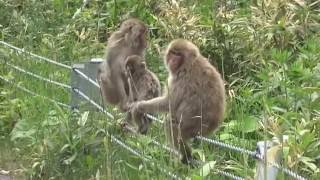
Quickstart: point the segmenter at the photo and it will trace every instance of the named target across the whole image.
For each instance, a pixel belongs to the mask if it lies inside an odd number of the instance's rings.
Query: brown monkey
[[[101,87],[101,91],[104,101],[110,104],[114,105],[118,105],[122,111],[126,111],[127,107],[129,91],[129,87],[125,70],[125,61],[128,56],[135,55],[144,56],[144,50],[146,49],[147,43],[146,37],[147,29],[146,25],[141,21],[137,19],[131,18],[122,23],[119,30],[113,33],[108,40],[106,51],[107,51],[106,60],[102,63],[98,69],[97,78]]]
[[[182,162],[187,164],[189,163],[193,163],[191,149],[187,144],[187,140],[198,135],[207,135],[218,127],[223,118],[225,105],[225,91],[223,81],[220,74],[218,72],[209,62],[206,58],[201,55],[198,48],[191,41],[180,39],[178,39],[171,42],[168,47],[165,54],[164,61],[169,72],[168,85],[168,91],[166,95],[145,101],[139,101],[131,105],[131,111],[134,117],[138,113],[169,112],[170,116],[169,120],[166,123],[170,143],[182,153]]]
[[[129,86],[130,94],[129,92],[130,101],[132,102],[144,100],[148,100],[160,96],[161,90],[160,82],[156,75],[147,68],[145,63],[141,56],[134,55],[128,57],[125,64],[128,76]],[[135,122],[138,127],[138,133],[146,134],[152,120],[148,118],[142,113],[136,114]],[[132,119],[130,111],[128,113],[126,119],[125,125],[130,124]]]

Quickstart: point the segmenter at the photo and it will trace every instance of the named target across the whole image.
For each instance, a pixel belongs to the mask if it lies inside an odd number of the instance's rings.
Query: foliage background
[[[224,123],[218,131],[209,137],[251,149],[255,149],[257,141],[289,135],[288,144],[283,149],[282,164],[311,179],[318,179],[320,175],[320,130],[320,23],[320,1],[312,0],[255,0],[251,1],[219,0],[215,1],[209,0],[182,1],[168,0],[114,0],[110,1],[92,0],[84,6],[82,1],[60,0],[45,1],[25,0],[0,0],[0,39],[32,52],[69,65],[103,55],[107,38],[118,26],[121,21],[132,16],[142,19],[150,26],[149,43],[146,57],[148,66],[159,76],[163,85],[167,75],[161,59],[161,51],[171,40],[179,37],[192,40],[219,70],[225,79],[228,96],[228,106]],[[165,175],[158,168],[138,159],[122,148],[112,143],[105,133],[108,130],[142,152],[144,156],[151,157],[156,164],[190,179],[200,179],[204,176],[209,179],[219,179],[215,169],[224,170],[246,178],[253,178],[255,169],[255,161],[248,156],[198,142],[193,143],[194,155],[215,165],[213,169],[201,168],[191,169],[171,160],[170,155],[152,144],[151,140],[156,139],[164,143],[162,126],[154,124],[149,136],[128,135],[121,133],[118,124],[123,116],[114,109],[109,109],[117,117],[117,121],[108,121],[106,117],[98,113],[85,111],[71,112],[41,98],[28,95],[0,80],[0,169],[9,170],[9,174],[19,179],[144,179],[165,179]],[[69,83],[70,72],[49,64],[33,61],[30,56],[13,51],[0,45],[1,75],[40,94],[68,103],[70,98],[68,92],[58,87],[35,80],[8,67],[5,62],[20,66],[54,80]],[[287,179],[286,174],[280,173],[278,179]]]

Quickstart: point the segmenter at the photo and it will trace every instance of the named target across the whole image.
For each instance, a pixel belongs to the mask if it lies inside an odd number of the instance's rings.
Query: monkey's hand
[[[129,108],[128,108],[127,104],[122,104],[124,105],[120,105],[120,107],[119,107],[121,111],[126,112],[127,112]]]
[[[130,111],[132,115],[132,116],[135,120],[139,115],[139,114],[144,113],[143,110],[142,106],[143,102],[144,101],[137,101],[139,102],[135,102],[130,105]]]
[[[123,100],[123,102],[119,104],[119,106],[120,110],[124,112],[128,112],[131,108],[129,107],[131,106],[129,102],[126,101],[128,100]]]

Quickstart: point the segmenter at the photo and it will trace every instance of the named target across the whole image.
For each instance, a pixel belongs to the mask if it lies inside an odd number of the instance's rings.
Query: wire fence
[[[195,138],[202,141],[206,142],[210,144],[216,145],[222,147],[239,152],[243,154],[247,154],[254,158],[256,158],[259,160],[264,161],[264,158],[259,154],[255,151],[252,151],[244,148],[229,144],[219,141],[212,139],[207,138],[202,136],[196,136]],[[296,179],[301,180],[305,180],[307,179],[301,176],[289,169],[282,167],[281,166],[281,165],[274,162],[266,162],[269,164],[276,167],[277,169],[281,170],[287,174],[288,175]],[[87,80],[97,87],[101,88],[100,87],[97,83],[85,74],[78,70],[74,68],[73,70],[74,70],[79,74],[85,79]],[[164,122],[155,117],[149,114],[147,114],[147,117],[151,118],[151,119],[160,123],[162,123]],[[162,147],[164,148],[162,149],[168,150],[167,148]],[[174,150],[170,150],[168,151],[172,152]],[[238,176],[234,175],[232,176],[236,177]],[[227,174],[231,174],[229,173],[224,173]],[[240,178],[241,180],[241,177],[237,177]],[[236,179],[238,178],[233,178]]]
[[[40,80],[56,85],[64,88],[71,89],[71,86],[66,84],[55,81],[44,77],[39,75],[26,70],[20,67],[13,65],[9,63],[6,63],[8,66],[20,72],[28,75]]]
[[[68,108],[69,108],[70,110],[71,106],[64,103],[58,101],[36,93],[22,86],[15,83],[4,77],[0,75],[0,79],[1,79],[7,83],[14,85],[14,86],[23,91],[34,96],[40,97],[49,101],[57,104],[63,107]]]
[[[30,52],[23,50],[25,49],[19,48],[8,43],[3,41],[0,41],[0,45],[1,44],[10,48],[17,51],[18,52],[27,54],[38,59],[49,63],[54,64],[61,67],[68,69],[71,69],[71,66],[63,64],[64,63],[60,63],[56,61],[54,61],[45,57],[40,56]]]
[[[94,106],[100,111],[106,114],[109,118],[114,119],[114,116],[94,101],[88,96],[76,88],[74,88],[66,84],[55,81],[49,79],[23,69],[17,66],[7,63],[7,65],[16,70],[22,73],[28,74],[30,76],[46,82],[72,90],[87,101]],[[52,64],[54,64],[64,68],[70,69],[79,74],[82,78],[87,80],[96,87],[100,88],[99,84],[84,73],[79,70],[68,65],[63,64],[21,49],[3,41],[0,41],[0,43],[6,46],[19,52],[22,52],[34,57]],[[200,136],[196,136],[195,138],[204,142],[222,147],[248,155],[257,159],[264,162],[264,159],[259,153],[240,147],[215,140]],[[307,179],[303,177],[289,169],[283,167],[279,164],[274,162],[266,162],[273,166],[282,171],[288,175],[296,179],[301,180]],[[118,139],[112,135],[107,133],[111,138],[115,142],[123,147],[136,156],[140,157],[144,160],[150,161],[151,160],[142,156],[138,151],[134,150]],[[62,106],[70,108],[70,106],[52,99],[35,93],[23,87],[16,85],[16,87],[30,94],[44,98],[50,101],[58,104]],[[219,170],[216,171],[220,174],[238,180],[242,180],[243,178],[227,172]],[[153,143],[166,150],[174,153],[174,150],[159,143],[160,142],[153,141]],[[179,177],[163,169],[161,171],[165,172],[172,178],[176,179],[180,179]],[[148,117],[160,123],[164,122],[155,117],[149,114],[147,114]],[[14,83],[5,78],[0,75],[0,79],[12,84]]]
[[[144,157],[138,151],[133,149],[118,139],[116,138],[107,131],[108,136],[110,136],[112,140],[113,140],[118,144],[133,154],[137,156],[143,160],[147,161],[151,161],[151,159]],[[113,118],[112,114],[111,116],[107,114],[107,113],[104,109],[104,108],[99,105],[92,100],[86,95],[84,93],[77,89],[74,89],[77,94],[81,96],[102,112],[110,117],[112,116]],[[172,178],[177,179],[181,179],[181,178],[174,174],[164,169],[159,167],[161,171],[165,173]],[[156,164],[150,163],[153,165],[155,165]]]

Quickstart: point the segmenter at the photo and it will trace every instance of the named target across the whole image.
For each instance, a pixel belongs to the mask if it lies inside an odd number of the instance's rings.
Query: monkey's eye
[[[183,54],[180,52],[176,50],[171,50],[170,53],[176,56],[180,56],[180,58]]]

